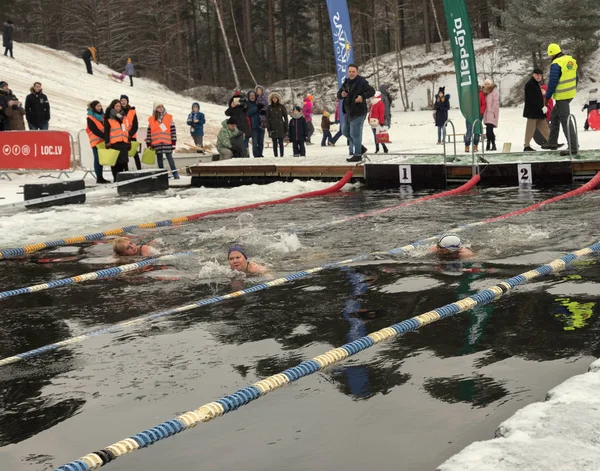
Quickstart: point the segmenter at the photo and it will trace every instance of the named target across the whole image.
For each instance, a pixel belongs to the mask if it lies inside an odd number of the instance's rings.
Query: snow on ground
[[[512,471],[518,469],[532,471],[597,470],[600,462],[600,389],[600,360],[592,364],[588,373],[572,377],[550,391],[545,402],[530,404],[502,423],[496,431],[496,439],[473,443],[438,467],[438,471]]]
[[[10,88],[23,103],[35,81],[40,81],[49,100],[51,108],[50,129],[69,131],[75,138],[79,130],[85,129],[87,104],[94,100],[100,100],[105,109],[113,99],[118,99],[122,93],[128,95],[131,105],[136,107],[140,126],[145,126],[152,111],[153,102],[161,101],[169,113],[173,115],[178,133],[178,146],[194,145],[186,121],[194,99],[174,93],[155,81],[142,78],[134,78],[134,86],[130,88],[128,79],[122,82],[117,82],[107,76],[115,71],[102,64],[97,65],[93,63],[94,75],[87,74],[83,60],[67,52],[55,50],[41,45],[14,42],[14,60],[0,55],[0,80],[8,82]],[[223,120],[225,107],[201,102],[201,111],[205,113],[207,120],[205,131],[209,137],[214,140]]]

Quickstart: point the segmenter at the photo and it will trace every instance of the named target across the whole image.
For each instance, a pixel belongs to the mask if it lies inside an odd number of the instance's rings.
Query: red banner
[[[13,169],[46,170],[68,170],[71,165],[71,142],[69,133],[62,131],[5,131],[0,133],[0,169],[4,170]]]

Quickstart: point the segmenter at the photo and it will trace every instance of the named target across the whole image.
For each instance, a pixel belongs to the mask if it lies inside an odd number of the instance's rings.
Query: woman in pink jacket
[[[487,141],[486,150],[497,151],[496,142],[496,137],[493,129],[498,126],[499,114],[499,109],[500,105],[499,100],[499,92],[496,85],[489,79],[486,79],[484,83],[483,91],[486,97],[486,105],[483,120],[486,126],[486,135]]]
[[[311,144],[311,137],[314,132],[314,126],[312,122],[313,108],[313,97],[310,93],[304,98],[304,102],[302,112],[307,124],[307,132],[306,143],[310,145]]]
[[[385,120],[385,106],[382,100],[381,92],[377,91],[371,99],[369,110],[368,121],[372,129],[374,137],[376,149],[375,153],[379,153],[379,144],[377,141],[377,129],[382,126],[384,126]],[[383,142],[381,145],[383,149],[384,153],[388,153],[388,148]]]

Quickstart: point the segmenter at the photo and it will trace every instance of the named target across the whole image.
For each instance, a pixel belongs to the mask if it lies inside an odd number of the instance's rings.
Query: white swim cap
[[[461,247],[462,243],[461,239],[456,235],[452,234],[448,234],[443,236],[438,240],[437,245],[440,249],[445,249],[454,252],[459,251]]]

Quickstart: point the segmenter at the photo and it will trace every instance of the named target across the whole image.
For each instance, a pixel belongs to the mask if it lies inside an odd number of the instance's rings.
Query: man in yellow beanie
[[[578,154],[578,145],[576,132],[572,123],[569,123],[570,109],[570,103],[576,95],[578,81],[577,68],[578,68],[576,60],[572,57],[563,53],[558,44],[550,44],[548,47],[548,56],[552,58],[552,62],[550,70],[548,86],[545,97],[547,101],[554,97],[555,105],[550,116],[550,132],[548,144],[543,148],[554,149],[558,149],[558,137],[561,125],[566,136],[570,150],[564,150],[559,153],[563,156],[574,155]]]

